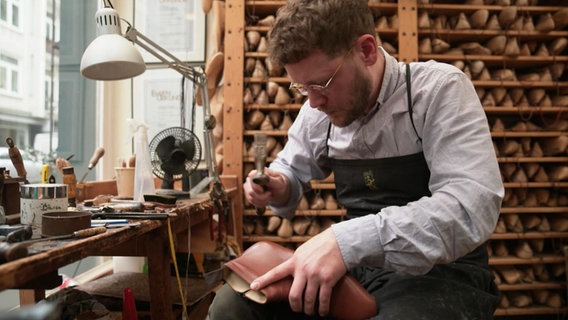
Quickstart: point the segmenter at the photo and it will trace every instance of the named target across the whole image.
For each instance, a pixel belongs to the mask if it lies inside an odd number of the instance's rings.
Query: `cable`
[[[182,314],[185,319],[189,319],[188,318],[186,303],[186,299],[183,290],[180,277],[179,272],[177,261],[175,253],[175,249],[172,230],[170,220],[168,217],[167,221],[170,250],[171,258],[172,258],[176,275],[176,279],[181,300],[182,304]]]

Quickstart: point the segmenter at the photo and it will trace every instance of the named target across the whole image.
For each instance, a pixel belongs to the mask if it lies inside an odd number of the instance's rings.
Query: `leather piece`
[[[293,251],[278,244],[268,241],[259,241],[244,251],[242,255],[226,263],[224,272],[225,281],[236,291],[255,302],[263,304],[274,301],[287,301],[293,278],[291,276],[270,285],[257,292],[250,290],[249,284],[255,279],[288,259],[293,255]],[[329,315],[336,319],[364,319],[369,318],[377,314],[376,302],[373,296],[365,290],[357,280],[351,274],[346,274],[335,286],[332,293]]]

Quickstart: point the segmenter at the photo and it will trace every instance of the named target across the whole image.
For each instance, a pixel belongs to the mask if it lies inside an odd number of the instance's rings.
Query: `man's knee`
[[[247,304],[243,297],[238,294],[227,285],[225,284],[222,288],[217,291],[215,297],[210,306],[209,311],[209,320],[240,319],[251,319],[251,314]]]

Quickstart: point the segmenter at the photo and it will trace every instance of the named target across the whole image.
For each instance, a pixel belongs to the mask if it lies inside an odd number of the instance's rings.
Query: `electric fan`
[[[153,174],[163,180],[161,189],[173,189],[174,181],[182,179],[182,191],[189,191],[189,176],[196,170],[201,158],[201,145],[197,136],[191,131],[182,127],[170,127],[156,134],[149,144],[150,157],[152,165]]]

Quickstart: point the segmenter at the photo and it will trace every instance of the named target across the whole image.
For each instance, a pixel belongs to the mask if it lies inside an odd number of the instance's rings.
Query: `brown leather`
[[[278,244],[267,241],[259,241],[244,251],[242,255],[226,263],[224,273],[226,282],[236,291],[255,302],[263,304],[274,301],[287,301],[293,278],[291,276],[270,285],[260,290],[260,292],[250,290],[249,284],[255,279],[288,259],[293,255],[293,251]],[[329,316],[335,319],[364,319],[369,318],[377,314],[376,302],[373,296],[365,290],[353,276],[346,274],[335,286],[332,293]]]

